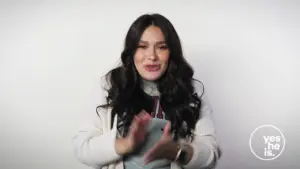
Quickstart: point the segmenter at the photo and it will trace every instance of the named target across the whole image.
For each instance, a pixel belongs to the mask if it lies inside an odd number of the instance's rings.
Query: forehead
[[[164,35],[160,28],[155,26],[148,26],[150,27],[146,28],[141,37],[141,41],[155,42],[160,41],[165,41]]]

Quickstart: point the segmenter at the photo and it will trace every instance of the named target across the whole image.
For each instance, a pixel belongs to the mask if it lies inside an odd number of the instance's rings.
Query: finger
[[[135,122],[133,126],[136,130],[133,134],[136,141],[142,141],[144,136],[145,136],[146,132],[146,129],[150,119],[147,115],[147,112],[143,110],[136,116],[138,117],[134,118],[134,120]]]
[[[147,122],[143,121],[141,121],[139,126],[137,128],[137,134],[140,135],[142,136],[140,137],[144,137],[145,133],[146,135],[147,126]]]
[[[146,165],[150,163],[152,161],[156,159],[152,156],[148,156],[144,158],[144,165]]]
[[[144,112],[143,114],[144,110],[142,110],[137,114],[139,115],[136,115],[142,119]]]
[[[135,116],[135,120],[134,118],[135,122],[135,124],[137,127],[141,124],[142,120],[139,116]]]
[[[145,128],[148,124],[151,118],[150,119],[148,113],[146,113],[142,115],[141,123],[141,127],[142,126]]]
[[[150,120],[152,118],[150,114],[148,113],[146,113],[144,117],[146,120]]]
[[[169,136],[171,134],[169,132],[171,128],[171,123],[172,122],[168,121],[165,126],[163,132],[164,137],[165,136]]]
[[[141,110],[139,114],[141,118],[142,117],[143,117],[147,114],[148,114],[144,109],[142,110]]]
[[[138,126],[140,122],[140,119],[136,116],[135,115],[129,129],[131,131],[129,131],[132,135],[133,133],[133,132],[137,131]]]
[[[139,119],[140,117],[141,122],[145,121],[145,114],[142,112],[141,111],[138,115]]]
[[[144,163],[145,165],[158,158],[157,157],[155,154],[155,151],[154,150],[150,152],[149,153],[144,155]]]
[[[146,165],[152,161],[156,159],[153,153],[155,151],[152,150],[148,152],[144,155],[144,164]]]
[[[142,111],[144,112],[141,112],[141,117],[143,121],[149,121],[150,118],[148,117],[150,117],[149,113],[145,112],[147,111]]]
[[[142,115],[139,126],[139,129],[144,130],[145,130],[145,129],[148,124],[149,121],[146,117],[145,119],[145,115]]]
[[[144,118],[141,125],[147,126],[149,123],[151,119],[152,118],[146,117],[144,117]]]
[[[150,149],[145,153],[144,158],[145,162],[149,162],[155,159],[159,156],[160,152],[161,142],[156,143],[151,149]]]
[[[142,119],[144,120],[146,116],[147,112],[144,110],[142,110],[140,114]]]
[[[143,120],[137,117],[134,119],[135,121],[134,125],[135,129],[133,133],[132,133],[135,140],[136,141],[138,142],[143,141],[144,137],[146,133],[146,129],[145,131],[146,125],[144,124],[145,122]]]

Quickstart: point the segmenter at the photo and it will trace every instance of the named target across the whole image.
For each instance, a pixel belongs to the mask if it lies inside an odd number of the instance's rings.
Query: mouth
[[[152,72],[157,71],[160,69],[160,65],[158,64],[148,64],[143,67],[148,71]]]

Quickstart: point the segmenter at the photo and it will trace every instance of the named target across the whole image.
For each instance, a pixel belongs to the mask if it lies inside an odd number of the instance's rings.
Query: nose
[[[157,57],[156,53],[155,48],[149,48],[147,52],[147,59],[150,60],[156,60],[157,58]]]

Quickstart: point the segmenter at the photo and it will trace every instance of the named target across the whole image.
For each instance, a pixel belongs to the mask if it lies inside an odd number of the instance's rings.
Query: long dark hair
[[[194,134],[193,133],[196,123],[200,116],[201,99],[194,90],[193,81],[194,70],[192,68],[187,62],[183,56],[181,44],[179,37],[175,29],[169,20],[160,14],[144,14],[136,19],[132,24],[126,35],[124,49],[121,55],[122,64],[120,66],[113,69],[106,74],[105,78],[109,85],[107,89],[108,95],[106,98],[107,104],[98,106],[102,108],[112,107],[112,123],[115,115],[118,115],[118,129],[123,128],[123,137],[128,133],[128,129],[134,116],[138,114],[143,109],[149,112],[152,110],[151,98],[145,93],[141,87],[141,78],[134,65],[133,58],[138,45],[138,43],[145,29],[149,26],[153,25],[159,27],[164,34],[165,40],[170,52],[168,67],[166,71],[162,77],[156,81],[160,95],[160,103],[167,119],[171,121],[171,131],[174,132],[175,140],[180,137],[186,138],[189,137],[193,139]]]

